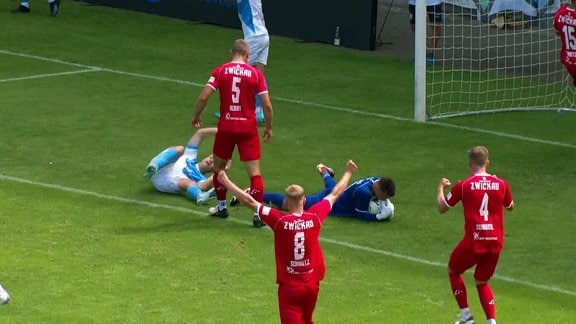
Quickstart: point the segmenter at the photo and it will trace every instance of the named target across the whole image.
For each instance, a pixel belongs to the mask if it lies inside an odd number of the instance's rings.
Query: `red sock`
[[[216,197],[218,201],[226,200],[227,189],[217,180],[218,173],[214,172],[212,177],[213,179],[213,185],[215,189],[216,193]]]
[[[449,277],[452,290],[454,296],[460,309],[468,307],[467,294],[466,287],[462,275],[458,274],[449,274]]]
[[[255,175],[257,176],[252,176],[250,179],[250,193],[252,197],[256,200],[260,202],[263,202],[264,189],[264,185],[263,180],[261,175]]]
[[[486,319],[495,319],[495,306],[494,295],[492,290],[488,283],[485,284],[477,285],[477,289],[481,305],[486,315]]]

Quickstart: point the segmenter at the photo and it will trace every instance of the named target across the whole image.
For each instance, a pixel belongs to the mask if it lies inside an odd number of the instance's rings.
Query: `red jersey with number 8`
[[[319,240],[320,231],[322,224],[326,219],[332,207],[329,200],[323,199],[300,214],[285,213],[262,205],[259,209],[259,215],[263,222],[270,226],[274,233],[275,256],[276,260],[277,283],[281,284],[290,283],[313,283],[320,282],[325,276],[325,263]]]
[[[513,202],[513,198],[509,186],[506,181],[490,174],[483,173],[481,174],[475,174],[464,180],[457,182],[446,197],[446,203],[449,207],[453,207],[461,200],[464,209],[465,225],[465,232],[463,240],[473,246],[474,251],[478,253],[493,252],[500,252],[503,246],[504,232],[504,209],[511,206]]]

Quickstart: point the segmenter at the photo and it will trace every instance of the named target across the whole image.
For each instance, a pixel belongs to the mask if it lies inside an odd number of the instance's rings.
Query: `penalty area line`
[[[185,213],[189,213],[206,217],[206,213],[197,211],[187,208],[154,203],[133,199],[104,194],[55,184],[44,183],[16,177],[0,174],[0,180],[3,180],[57,190],[104,199],[125,203],[139,205],[154,208],[162,208]],[[421,264],[432,266],[445,268],[446,264],[378,249],[338,240],[322,237],[321,236],[320,241],[328,243],[338,245],[357,250],[386,256]],[[496,274],[493,278],[503,281],[528,287],[567,295],[576,296],[576,291],[572,291],[553,286],[543,285]],[[252,225],[249,222],[228,217],[228,220],[238,223]],[[265,227],[269,230],[269,227]]]

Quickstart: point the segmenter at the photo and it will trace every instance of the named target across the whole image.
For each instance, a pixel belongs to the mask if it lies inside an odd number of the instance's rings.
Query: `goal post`
[[[488,7],[478,8],[462,7],[463,0],[445,0],[442,33],[439,44],[435,51],[433,65],[426,65],[426,60],[422,51],[426,52],[426,44],[430,39],[426,9],[426,0],[417,0],[416,4],[414,120],[418,122],[449,117],[511,111],[574,109],[576,102],[576,92],[571,78],[559,60],[560,42],[553,29],[553,15],[562,0],[549,0],[539,9],[524,0],[490,0]],[[466,0],[470,5],[475,0]]]

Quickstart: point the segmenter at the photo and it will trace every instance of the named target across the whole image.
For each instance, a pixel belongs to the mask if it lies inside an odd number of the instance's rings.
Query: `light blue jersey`
[[[244,39],[250,42],[251,38],[259,36],[268,35],[268,32],[265,24],[261,0],[238,0],[237,3],[238,14],[241,22]],[[252,53],[252,48],[250,50]]]

